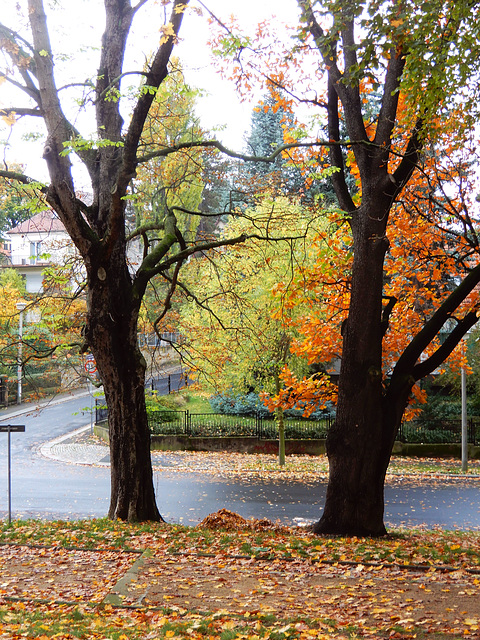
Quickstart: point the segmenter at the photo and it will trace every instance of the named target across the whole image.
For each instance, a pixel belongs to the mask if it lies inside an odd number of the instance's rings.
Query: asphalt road
[[[224,506],[246,517],[267,518],[289,524],[317,520],[321,515],[326,489],[326,481],[306,483],[282,481],[227,479],[210,479],[200,474],[171,475],[169,480],[164,474],[155,476],[159,507],[165,519],[186,524],[196,524],[204,517]],[[388,484],[385,489],[385,521],[388,527],[417,527],[451,529],[480,529],[480,479],[475,481],[431,481],[420,484],[414,481],[405,481]]]
[[[109,467],[67,464],[44,458],[38,453],[41,444],[91,422],[89,411],[81,411],[91,404],[88,397],[74,399],[8,419],[0,414],[0,424],[25,424],[25,433],[11,433],[12,483],[12,518],[52,518],[72,519],[105,516],[108,510],[110,483]],[[314,520],[320,518],[326,487],[325,481],[306,483],[245,478],[225,479],[198,473],[185,474],[162,470],[154,473],[155,487],[160,510],[166,521],[196,524],[207,515],[223,507],[228,508],[246,517],[264,517],[290,524],[304,520]],[[466,529],[480,529],[480,479],[464,480],[433,480],[420,484],[415,481],[398,481],[387,484],[385,494],[386,500],[385,521],[390,526],[457,528]],[[8,506],[7,491],[7,434],[0,433],[0,517],[6,516]]]
[[[63,517],[61,518],[103,516],[107,513],[110,484],[109,469],[75,465],[67,465],[39,456],[39,446],[47,441],[73,431],[90,422],[90,396],[76,398],[57,404],[53,403],[45,408],[35,409],[14,417],[4,419],[0,411],[0,425],[11,424],[25,424],[25,433],[11,433],[12,516],[16,518],[22,517],[45,518]],[[4,518],[8,508],[7,455],[8,434],[0,432],[0,515]]]

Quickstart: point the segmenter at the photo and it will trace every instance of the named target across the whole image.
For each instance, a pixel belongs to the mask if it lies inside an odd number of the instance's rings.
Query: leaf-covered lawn
[[[326,456],[293,455],[287,456],[285,467],[279,467],[277,456],[269,454],[246,454],[234,452],[199,452],[177,451],[175,452],[152,452],[152,457],[155,468],[165,468],[170,472],[174,471],[185,472],[199,471],[205,473],[233,476],[239,474],[257,476],[279,476],[283,478],[312,480],[328,476],[328,462]],[[460,477],[464,475],[472,477],[480,474],[480,460],[473,460],[469,461],[467,474],[462,474],[461,461],[454,459],[428,458],[420,458],[393,456],[387,474],[387,479],[393,479],[403,476],[451,476]]]
[[[123,640],[153,638],[287,639],[330,638],[480,638],[480,533],[465,532],[421,531],[396,531],[384,539],[319,538],[303,530],[276,526],[266,521],[249,521],[222,509],[195,528],[155,523],[134,525],[106,520],[66,522],[21,521],[0,525],[0,639],[38,638]]]

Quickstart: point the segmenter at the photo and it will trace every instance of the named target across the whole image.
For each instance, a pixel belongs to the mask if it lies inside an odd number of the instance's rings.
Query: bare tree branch
[[[222,143],[217,140],[206,140],[204,141],[194,141],[184,142],[157,150],[153,152],[138,157],[136,161],[138,164],[146,162],[154,158],[167,156],[183,149],[190,149],[202,147],[207,148],[215,148],[226,155],[230,157],[242,160],[248,162],[274,162],[277,157],[283,152],[293,149],[299,148],[326,147],[338,146],[351,147],[358,145],[376,146],[369,141],[339,141],[319,140],[308,142],[302,142],[290,143],[278,146],[269,156],[260,156],[250,155],[234,151],[225,147]]]
[[[16,116],[22,117],[25,116],[39,117],[43,117],[42,112],[37,108],[11,107],[0,109],[0,117],[3,116],[7,117]]]

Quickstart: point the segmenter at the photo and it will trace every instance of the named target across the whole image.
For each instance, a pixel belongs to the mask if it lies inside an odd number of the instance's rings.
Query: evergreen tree
[[[271,155],[276,149],[284,144],[284,130],[292,130],[295,126],[294,116],[284,108],[277,105],[277,99],[270,93],[253,111],[251,119],[251,127],[246,151],[249,155],[263,157]],[[305,178],[300,167],[295,165],[293,160],[281,153],[272,163],[254,162],[247,163],[244,173],[248,183],[254,187],[256,191],[255,195],[267,191],[273,195],[291,195],[305,192]]]
[[[252,111],[250,134],[247,141],[247,153],[257,156],[268,156],[278,147],[284,143],[284,127],[288,126],[293,127],[293,118],[292,114],[287,113],[284,108],[277,108],[276,100],[273,96],[269,95]],[[272,168],[278,169],[285,164],[285,159],[278,155],[273,165],[258,162],[258,163],[248,163],[248,172],[253,175],[259,173],[266,175],[272,172]]]
[[[238,200],[251,203],[261,195],[267,193],[271,196],[293,196],[304,203],[308,202],[312,203],[320,197],[325,204],[337,204],[332,184],[328,175],[319,170],[319,166],[325,169],[328,165],[315,155],[315,151],[309,150],[313,156],[309,158],[297,158],[298,150],[278,155],[272,163],[249,162],[239,168],[240,180],[235,184],[238,194]],[[271,91],[252,112],[250,132],[246,142],[246,154],[261,157],[269,156],[278,148],[285,144],[286,139],[301,137],[305,135],[295,118],[294,114],[283,106],[279,106],[279,97]],[[311,165],[315,169],[313,174],[310,169]]]
[[[226,222],[228,213],[232,212],[231,185],[231,176],[235,171],[235,163],[221,155],[215,150],[206,150],[203,154],[202,176],[203,184],[202,200],[198,210],[204,214],[200,220],[197,229],[197,238],[204,238],[215,235],[220,227]]]

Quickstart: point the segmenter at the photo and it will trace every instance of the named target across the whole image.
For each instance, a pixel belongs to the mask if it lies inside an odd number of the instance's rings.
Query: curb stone
[[[121,606],[123,602],[122,596],[126,596],[128,592],[127,584],[135,580],[137,577],[146,560],[152,556],[154,552],[150,549],[146,549],[142,554],[139,559],[135,561],[128,571],[121,577],[113,587],[107,596],[103,599],[102,604],[109,604],[115,606]],[[141,606],[146,593],[141,593],[138,599],[133,606]]]

